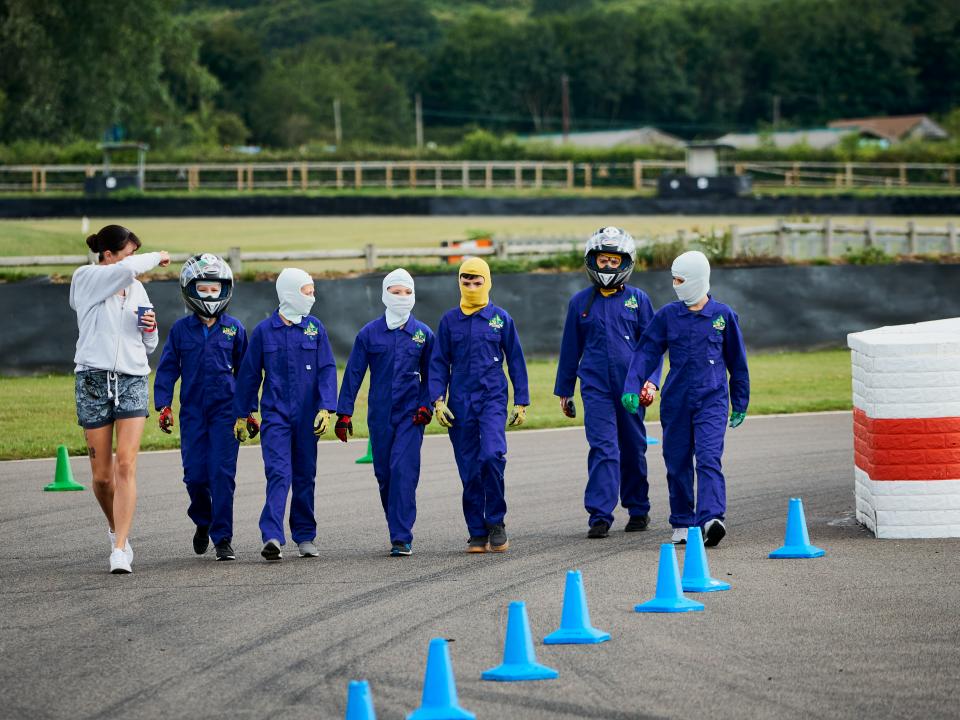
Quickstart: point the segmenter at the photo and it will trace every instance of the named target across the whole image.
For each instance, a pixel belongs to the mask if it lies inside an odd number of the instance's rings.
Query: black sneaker
[[[209,546],[209,528],[205,526],[197,526],[195,533],[192,540],[194,552],[199,555],[205,554]]]
[[[215,545],[216,555],[216,561],[228,561],[235,560],[236,558],[233,548],[228,540],[223,540]]]
[[[269,539],[263,546],[261,552],[262,557],[269,562],[277,562],[282,561],[282,550],[279,541],[275,539]]]
[[[410,543],[398,542],[393,542],[390,553],[390,557],[399,557],[412,555],[412,547]]]
[[[624,529],[625,532],[634,532],[647,530],[650,518],[648,514],[645,515],[631,516]]]
[[[488,536],[471,536],[468,540],[467,553],[485,553],[487,550],[488,540],[489,540]]]
[[[712,519],[707,522],[704,527],[704,543],[705,547],[713,547],[719,544],[726,534],[725,524],[720,519]]]
[[[509,543],[505,529],[504,523],[499,523],[490,527],[489,544],[489,548],[491,552],[505,552],[509,547]]]
[[[590,539],[598,539],[607,538],[609,534],[610,525],[604,521],[598,521],[590,526],[587,537]]]

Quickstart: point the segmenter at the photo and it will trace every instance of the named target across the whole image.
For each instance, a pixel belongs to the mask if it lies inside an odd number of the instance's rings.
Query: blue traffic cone
[[[802,499],[798,498],[790,498],[787,519],[784,545],[769,554],[769,558],[777,559],[800,558],[814,558],[824,556],[826,551],[810,544],[803,508]]]
[[[704,604],[688,599],[683,596],[677,559],[674,544],[665,542],[661,547],[655,598],[634,607],[636,612],[674,613],[696,611],[704,611]]]
[[[580,570],[571,570],[567,572],[561,621],[559,629],[544,638],[544,644],[594,644],[603,642],[610,639],[610,635],[593,627],[590,622],[582,576]]]
[[[709,592],[727,590],[732,586],[728,583],[710,577],[707,559],[700,527],[696,526],[688,529],[687,541],[684,554],[684,564],[681,582],[683,592]]]
[[[482,680],[503,681],[518,681],[556,679],[559,675],[558,671],[537,663],[525,603],[521,601],[514,601],[509,605],[508,620],[504,650],[503,663],[497,667],[484,671],[481,676]]]
[[[363,457],[359,458],[355,461],[355,464],[373,464],[372,447],[372,443],[368,438],[368,443],[366,453]]]
[[[659,439],[648,436],[647,436],[646,440],[646,444],[649,445],[655,445],[659,444]]]
[[[407,716],[407,720],[475,720],[475,716],[459,706],[454,676],[447,641],[442,638],[433,638],[430,642],[424,680],[421,705],[417,710]]]
[[[365,681],[350,681],[348,688],[348,694],[345,720],[376,720],[369,683]]]

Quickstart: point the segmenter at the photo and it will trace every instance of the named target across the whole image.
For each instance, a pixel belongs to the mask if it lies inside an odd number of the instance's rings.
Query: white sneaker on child
[[[127,562],[131,564],[134,557],[131,544],[130,543],[128,538],[123,549],[123,550],[127,557]],[[115,532],[108,529],[108,536],[110,540],[111,552],[116,545],[116,536]]]
[[[124,550],[115,547],[110,556],[110,572],[113,574],[128,574],[132,572],[131,565]]]
[[[688,528],[674,528],[672,536],[672,544],[686,544],[687,540]]]

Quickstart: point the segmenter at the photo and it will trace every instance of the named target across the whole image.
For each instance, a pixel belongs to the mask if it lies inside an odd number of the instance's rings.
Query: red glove
[[[353,433],[352,416],[340,414],[335,427],[335,434],[337,438],[343,442],[347,442],[348,438],[348,433],[351,437]]]
[[[246,421],[247,432],[250,440],[254,438],[260,433],[260,424],[254,416],[251,414],[247,416]]]
[[[647,381],[642,388],[639,395],[640,399],[640,404],[645,407],[649,407],[654,402],[656,395],[656,386],[651,383],[652,382]]]
[[[170,406],[165,406],[161,411],[158,420],[160,430],[167,434],[171,434],[173,428],[175,423],[174,418],[172,414],[172,410]]]
[[[418,408],[413,417],[413,424],[426,426],[432,421],[432,412],[427,406],[422,406]]]

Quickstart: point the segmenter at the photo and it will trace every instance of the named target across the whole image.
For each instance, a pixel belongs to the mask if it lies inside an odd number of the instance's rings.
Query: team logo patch
[[[413,342],[419,345],[424,345],[426,337],[422,329],[418,329],[413,335],[412,338]]]
[[[222,329],[223,334],[230,338],[234,338],[236,336],[238,329],[236,325],[227,327],[225,325]]]
[[[625,301],[624,306],[629,309],[634,310],[638,309],[638,304],[637,300],[635,296],[632,295]]]
[[[316,337],[318,334],[318,327],[312,321],[308,323],[308,326],[304,330],[304,335],[310,337]]]
[[[497,313],[489,322],[489,327],[495,330],[501,330],[504,326],[504,320]]]
[[[721,314],[713,320],[712,325],[713,327],[718,333],[723,331],[726,327],[726,323],[724,318]]]

